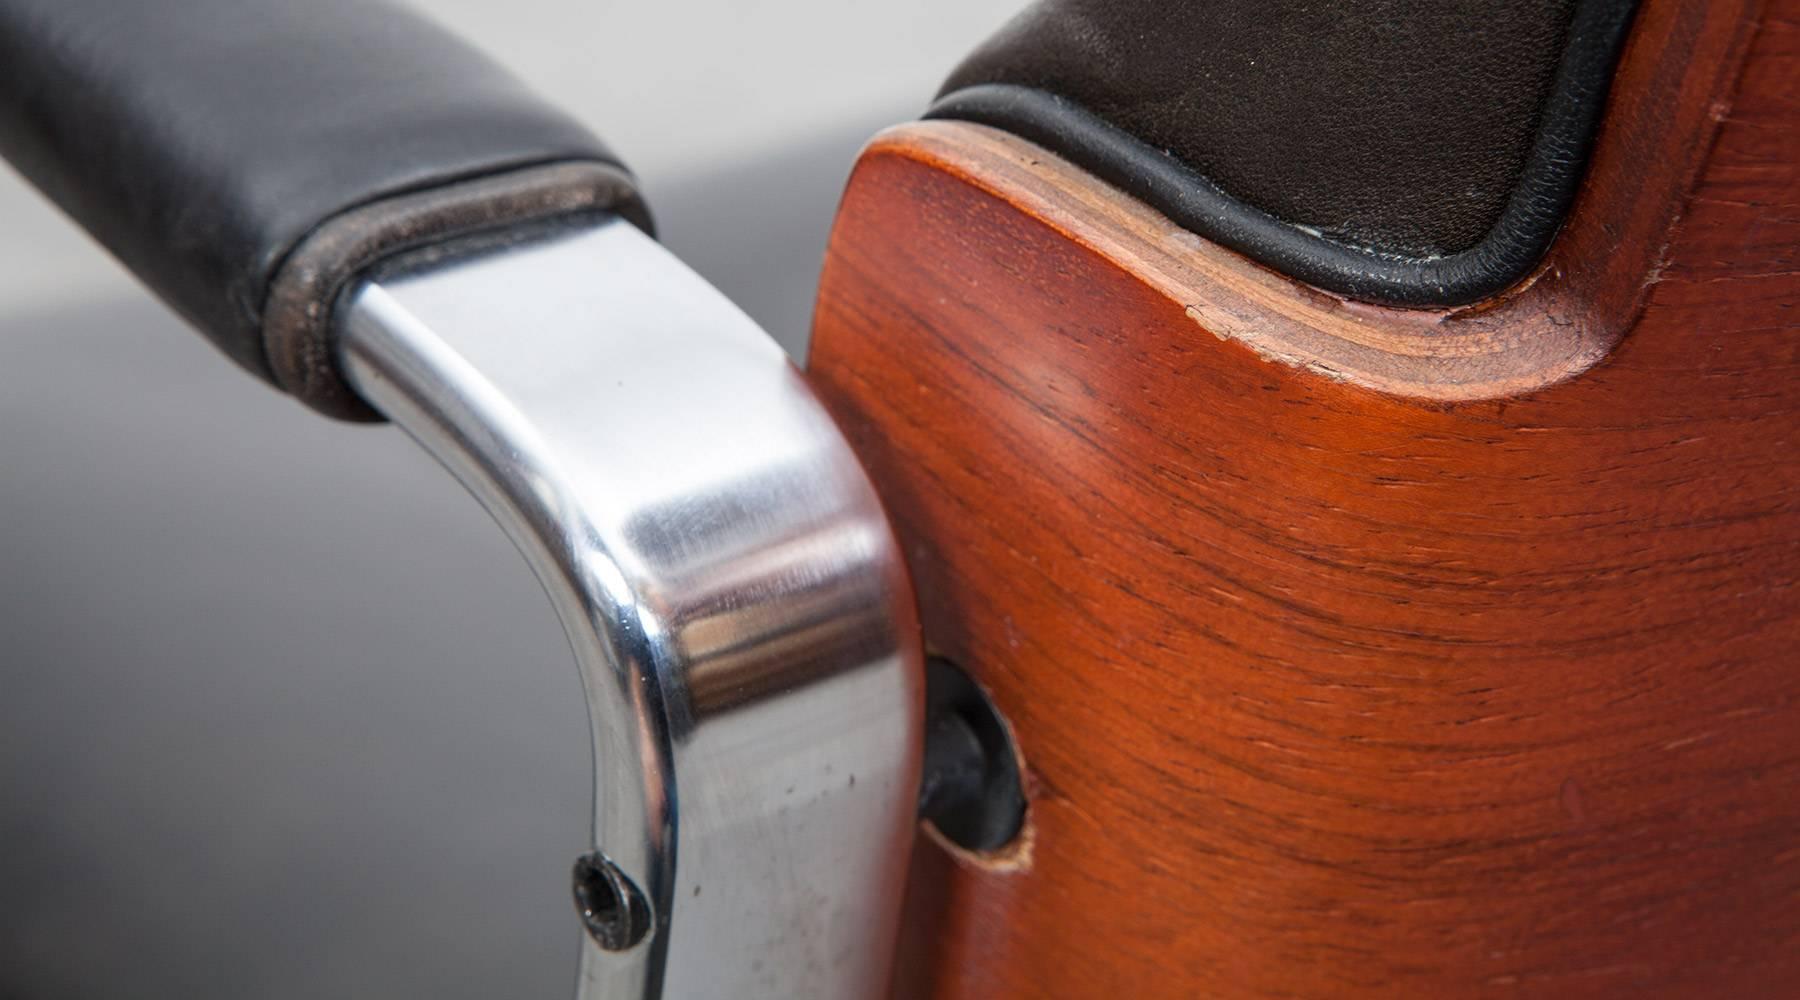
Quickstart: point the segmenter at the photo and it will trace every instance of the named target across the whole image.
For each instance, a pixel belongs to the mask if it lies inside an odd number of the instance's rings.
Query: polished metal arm
[[[577,893],[587,920],[578,993],[611,1000],[878,997],[886,992],[917,794],[922,678],[916,619],[902,561],[876,497],[843,438],[779,348],[725,298],[629,223],[599,215],[400,261],[378,272],[345,300],[338,323],[340,364],[354,388],[446,465],[502,524],[543,583],[568,634],[589,700],[597,766],[593,854],[577,865]]]

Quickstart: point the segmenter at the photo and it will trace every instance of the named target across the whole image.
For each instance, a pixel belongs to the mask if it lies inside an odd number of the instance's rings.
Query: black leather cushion
[[[1628,0],[1492,0],[1483,4],[1431,0],[1189,0],[1039,0],[953,73],[932,115],[985,121],[1040,141],[1144,198],[1192,229],[1314,283],[1359,297],[1413,305],[1455,304],[1488,295],[1523,276],[1547,248],[1574,192],[1633,4]]]

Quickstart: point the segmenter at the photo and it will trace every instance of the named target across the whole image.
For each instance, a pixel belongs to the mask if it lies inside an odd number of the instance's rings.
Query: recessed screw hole
[[[613,862],[597,852],[577,858],[573,871],[573,896],[577,910],[588,933],[603,950],[624,951],[639,943],[648,933],[651,923],[649,905],[635,885]]]

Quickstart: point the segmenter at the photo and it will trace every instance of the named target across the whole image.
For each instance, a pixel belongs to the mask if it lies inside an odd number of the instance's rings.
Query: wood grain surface
[[[906,544],[931,645],[971,670],[1013,723],[1030,778],[1030,856],[997,865],[920,841],[898,992],[909,998],[1618,996],[1800,998],[1800,464],[1800,0],[1761,9],[1651,0],[1642,10],[1577,212],[1536,281],[1479,311],[1400,315],[1330,299],[1205,245],[1028,144],[963,123],[909,125],[874,142],[853,176],[831,244],[815,324],[811,376],[870,467]]]

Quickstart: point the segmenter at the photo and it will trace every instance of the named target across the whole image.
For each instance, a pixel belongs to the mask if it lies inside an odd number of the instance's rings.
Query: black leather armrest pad
[[[463,185],[544,164],[578,162],[604,167],[611,181],[581,171],[559,177],[580,189],[568,199],[586,206],[609,203],[648,225],[627,178],[610,152],[588,131],[529,92],[516,78],[429,21],[383,0],[0,0],[0,152],[169,303],[248,370],[274,379],[264,334],[271,283],[295,248],[325,223],[351,210],[402,195],[441,189],[478,202],[453,210],[385,215],[408,226],[400,240],[368,234],[340,245],[362,249],[429,239],[434,223],[454,230],[502,221],[510,206],[554,204],[539,173],[523,179],[524,198],[507,184]],[[344,269],[316,259],[308,265],[316,275]]]

